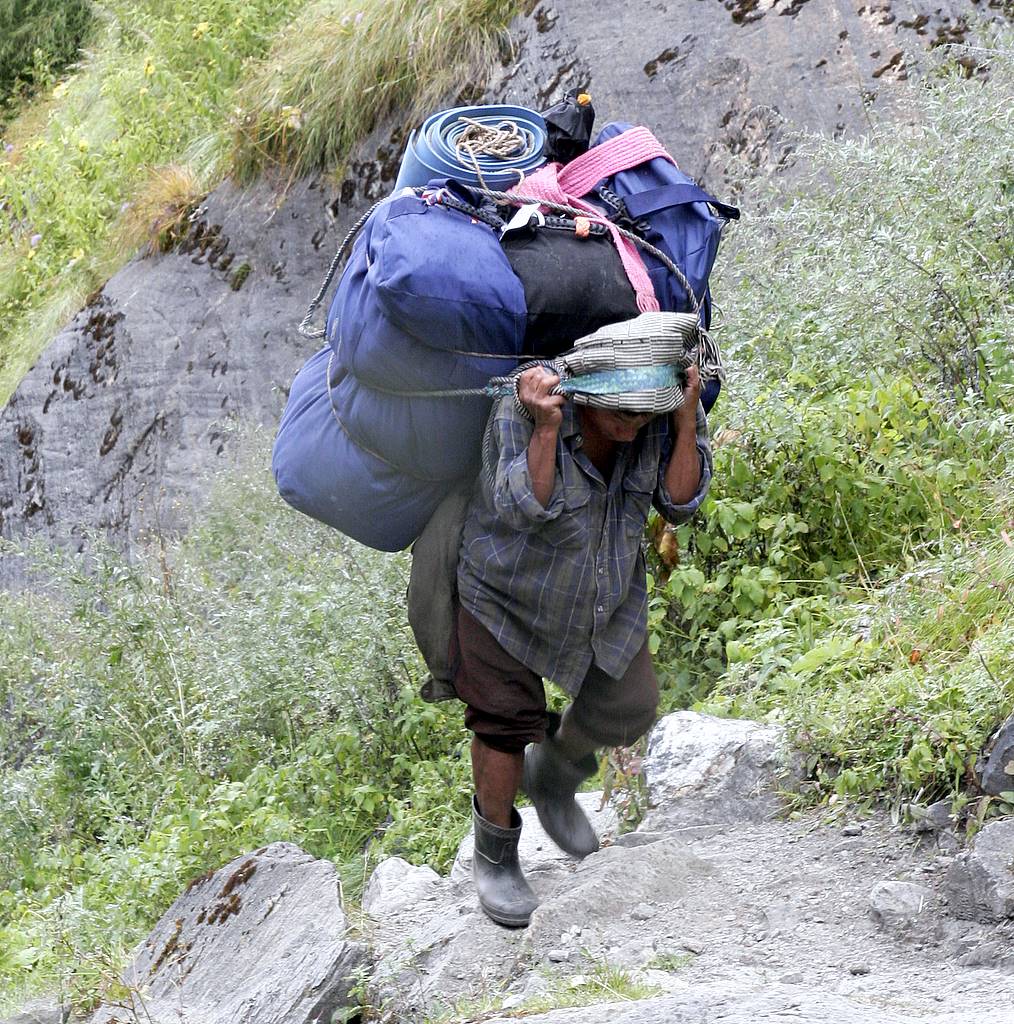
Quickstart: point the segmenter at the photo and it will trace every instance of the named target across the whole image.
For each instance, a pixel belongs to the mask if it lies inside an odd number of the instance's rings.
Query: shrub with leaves
[[[974,780],[975,761],[986,740],[1014,706],[1014,685],[1006,668],[1014,654],[1014,549],[1004,543],[961,545],[942,558],[925,562],[883,587],[860,594],[850,606],[811,602],[808,612],[813,629],[800,629],[800,614],[757,622],[742,631],[730,653],[730,666],[708,704],[713,710],[738,715],[769,715],[789,723],[809,763],[812,778],[805,791],[811,796],[826,799],[888,797],[899,814],[906,802],[928,803],[946,796],[961,804],[975,799],[980,815],[992,804],[1006,813],[1014,813],[1014,792],[999,800],[980,798]]]
[[[285,509],[263,471],[234,475],[191,538],[133,566],[108,552],[86,573],[59,558],[48,559],[60,589],[50,597],[0,597],[0,706],[0,990],[13,992],[28,979],[39,985],[58,974],[85,993],[94,988],[192,876],[271,840],[291,840],[338,863],[349,895],[355,896],[372,857],[390,851],[446,869],[470,820],[467,743],[457,707],[423,705],[417,695],[420,667],[404,614],[405,558],[373,553]]]
[[[77,57],[79,49],[92,23],[93,11],[91,0],[1,0],[0,5],[0,125],[4,119],[4,108],[32,90],[45,85]]]
[[[1002,670],[1014,641],[1010,612],[1014,406],[1014,167],[1014,42],[1008,32],[990,49],[953,53],[965,63],[927,58],[912,98],[912,126],[879,125],[863,141],[804,140],[797,154],[813,171],[791,196],[761,195],[736,236],[722,300],[732,379],[712,417],[718,443],[713,491],[697,521],[677,531],[678,557],[654,565],[650,622],[670,705],[694,702],[724,713],[771,716],[786,721],[810,759],[810,793],[824,799],[891,797],[895,805],[944,797],[978,800],[971,768],[983,741],[1011,708],[1014,692]],[[972,59],[980,74],[969,80],[966,58]]]

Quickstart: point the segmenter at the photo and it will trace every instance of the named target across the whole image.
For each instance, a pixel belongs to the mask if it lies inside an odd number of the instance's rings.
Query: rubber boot
[[[548,736],[542,743],[528,745],[525,752],[522,782],[522,789],[535,806],[542,827],[555,844],[573,857],[580,859],[599,850],[598,838],[587,817],[575,798],[578,787],[597,770],[597,760],[592,753],[576,764],[564,756],[553,736]]]
[[[538,906],[538,901],[520,868],[518,850],[522,821],[516,809],[512,807],[512,821],[515,827],[503,828],[484,819],[479,812],[477,801],[473,796],[474,847],[472,867],[473,876],[481,908],[496,923],[509,927],[524,927],[528,925],[531,915]]]

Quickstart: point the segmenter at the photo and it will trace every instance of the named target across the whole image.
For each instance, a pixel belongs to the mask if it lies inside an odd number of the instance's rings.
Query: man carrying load
[[[517,378],[516,394],[497,401],[486,431],[483,470],[466,517],[458,567],[458,611],[452,651],[453,686],[466,707],[465,724],[474,733],[471,750],[475,790],[473,871],[481,907],[492,920],[507,926],[525,926],[538,903],[517,858],[521,821],[513,802],[520,788],[529,796],[548,835],[566,852],[580,859],[598,849],[598,839],[574,796],[580,784],[597,770],[597,748],[632,744],[654,723],[659,692],[647,644],[647,595],[642,540],[650,504],[671,524],[688,520],[710,487],[712,460],[696,362],[680,369],[680,385],[564,398],[559,375],[546,365],[527,368]],[[655,350],[674,315],[654,313],[600,331],[588,339],[591,349],[613,346],[607,364],[637,374],[636,353]],[[554,680],[575,698],[561,717],[547,713],[543,677]]]

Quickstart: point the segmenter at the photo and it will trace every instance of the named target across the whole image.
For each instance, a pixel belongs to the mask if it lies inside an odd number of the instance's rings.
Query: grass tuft
[[[247,180],[266,169],[281,169],[293,176],[341,163],[349,148],[396,108],[403,108],[408,119],[415,119],[446,100],[480,91],[485,73],[493,60],[497,39],[519,6],[516,0],[445,0],[441,3],[421,4],[413,0],[322,0],[305,9],[277,38],[269,55],[249,71],[238,93],[232,166],[239,177]]]
[[[289,177],[342,161],[349,146],[398,105],[413,117],[479,79],[503,26],[521,4],[515,0],[446,0],[432,5],[400,0],[326,0],[180,0],[170,5],[150,0],[104,0],[87,51],[68,76],[57,82],[50,76],[0,138],[0,403],[4,403],[56,331],[134,252],[132,245],[170,245],[177,231],[173,219],[195,192],[208,191],[230,171],[246,179],[268,167]],[[164,170],[172,164],[188,168],[199,184],[191,185]]]
[[[167,251],[180,242],[186,234],[191,215],[207,192],[201,187],[198,176],[191,167],[180,164],[171,164],[154,169],[132,200],[127,203],[118,223],[117,236],[123,248],[129,251],[143,250],[149,255]]]

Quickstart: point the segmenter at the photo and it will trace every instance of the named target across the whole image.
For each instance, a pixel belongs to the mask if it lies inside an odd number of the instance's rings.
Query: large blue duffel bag
[[[433,204],[413,194],[392,196],[371,215],[355,244],[330,308],[326,331],[329,346],[311,358],[294,382],[274,447],[273,466],[281,495],[293,506],[369,546],[392,551],[406,546],[417,536],[445,493],[479,469],[482,433],[491,402],[482,395],[427,397],[424,392],[477,389],[517,366],[526,324],[524,293],[490,225],[461,210]],[[328,359],[333,364],[330,389],[324,384]]]
[[[356,444],[335,418],[325,376],[332,351],[325,346],[304,365],[293,381],[273,449],[272,468],[281,497],[298,510],[371,547],[388,552],[404,549],[417,537],[448,490],[446,481],[427,481],[398,470],[378,454]],[[332,385],[341,385],[340,372],[332,374]]]

